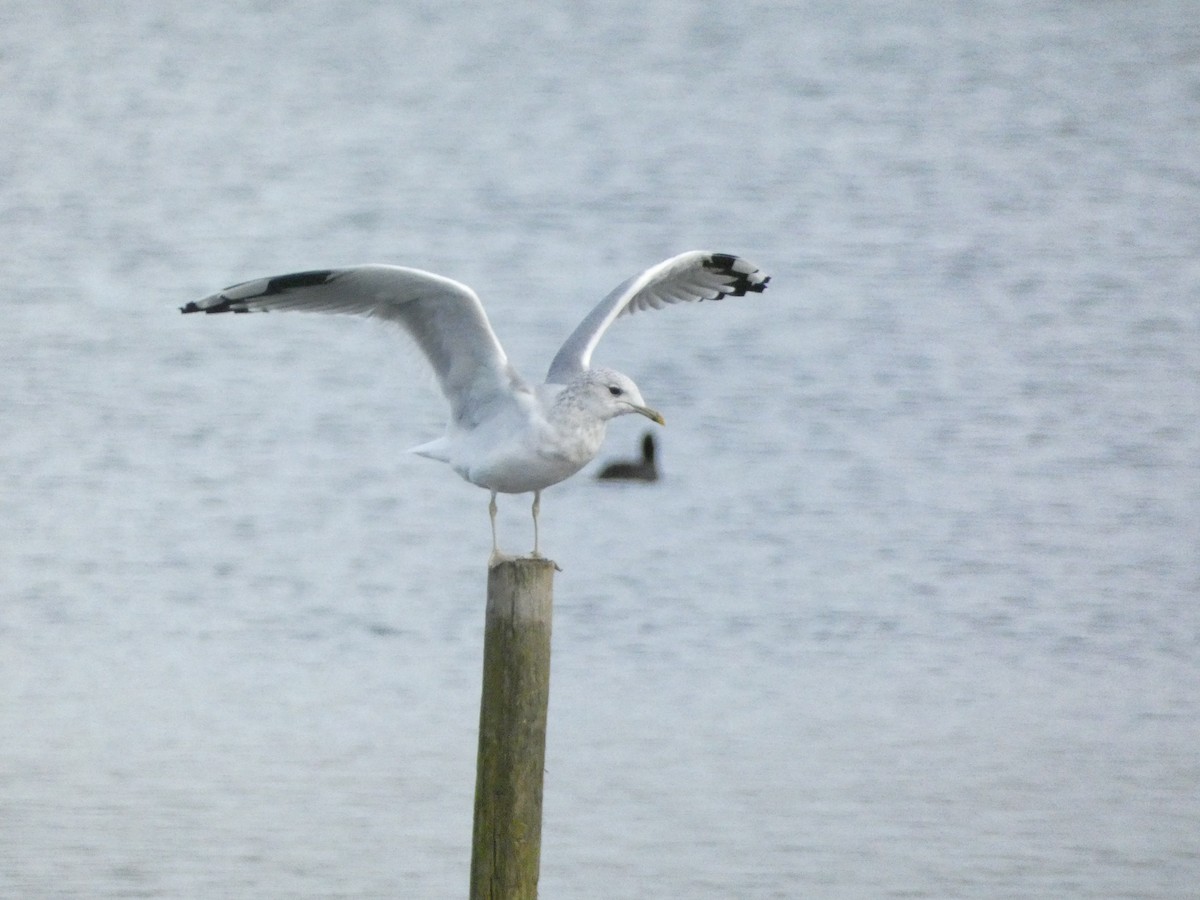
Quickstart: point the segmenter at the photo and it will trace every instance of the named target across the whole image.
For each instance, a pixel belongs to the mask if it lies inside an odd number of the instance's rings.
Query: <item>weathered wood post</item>
[[[471,870],[470,900],[505,900],[536,897],[540,866],[543,777],[549,690],[553,573],[557,566],[545,558],[502,559],[489,567]]]

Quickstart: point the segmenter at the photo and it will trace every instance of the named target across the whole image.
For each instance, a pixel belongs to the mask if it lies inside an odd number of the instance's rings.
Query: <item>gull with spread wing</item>
[[[541,491],[575,474],[598,454],[609,419],[636,412],[661,425],[664,417],[648,406],[631,378],[608,368],[590,366],[594,348],[611,324],[622,315],[675,303],[711,300],[762,292],[771,278],[744,259],[729,254],[690,251],[661,262],[622,283],[597,305],[568,338],[552,361],[544,384],[530,385],[512,368],[475,292],[465,284],[422,270],[388,265],[369,265],[308,271],[239,283],[181,308],[182,313],[213,313],[288,310],[365,315],[397,323],[413,338],[430,363],[451,411],[444,435],[409,451],[448,464],[465,480],[489,490],[493,559],[498,558],[495,518],[497,493],[533,493],[534,556],[538,555],[538,518]]]

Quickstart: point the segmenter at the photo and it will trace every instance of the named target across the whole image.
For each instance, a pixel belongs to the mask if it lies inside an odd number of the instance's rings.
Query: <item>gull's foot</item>
[[[563,571],[561,567],[555,562],[547,558],[537,551],[533,551],[527,556],[514,556],[503,553],[497,550],[493,550],[488,561],[488,569],[492,568],[502,563],[515,561],[523,559],[533,559],[548,562],[559,572]]]
[[[489,569],[494,567],[499,564],[517,559],[518,557],[511,556],[494,549],[489,557],[488,564]]]
[[[531,553],[529,558],[539,560],[550,563],[554,567],[555,571],[559,572],[563,571],[559,565],[554,561],[544,556],[540,553],[535,551]]]

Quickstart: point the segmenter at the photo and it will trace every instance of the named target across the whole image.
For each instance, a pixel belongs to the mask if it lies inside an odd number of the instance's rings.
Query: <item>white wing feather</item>
[[[511,403],[514,391],[529,390],[511,366],[488,320],[478,296],[466,285],[432,273],[398,266],[370,265],[309,271],[244,282],[181,308],[184,313],[210,313],[288,310],[371,316],[398,323],[416,342],[432,366],[455,422],[467,428],[483,420],[496,403]]]
[[[598,304],[567,339],[551,363],[546,380],[552,384],[564,384],[588,369],[594,349],[611,324],[622,315],[645,309],[660,309],[669,304],[721,299],[727,296],[743,296],[748,293],[762,293],[770,279],[751,263],[733,255],[700,251],[689,251],[657,264],[621,284]]]

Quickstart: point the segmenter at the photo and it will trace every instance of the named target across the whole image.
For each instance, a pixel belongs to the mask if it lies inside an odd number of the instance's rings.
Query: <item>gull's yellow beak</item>
[[[632,408],[634,411],[643,415],[661,426],[665,426],[665,421],[662,415],[655,410],[648,407],[633,405]]]

